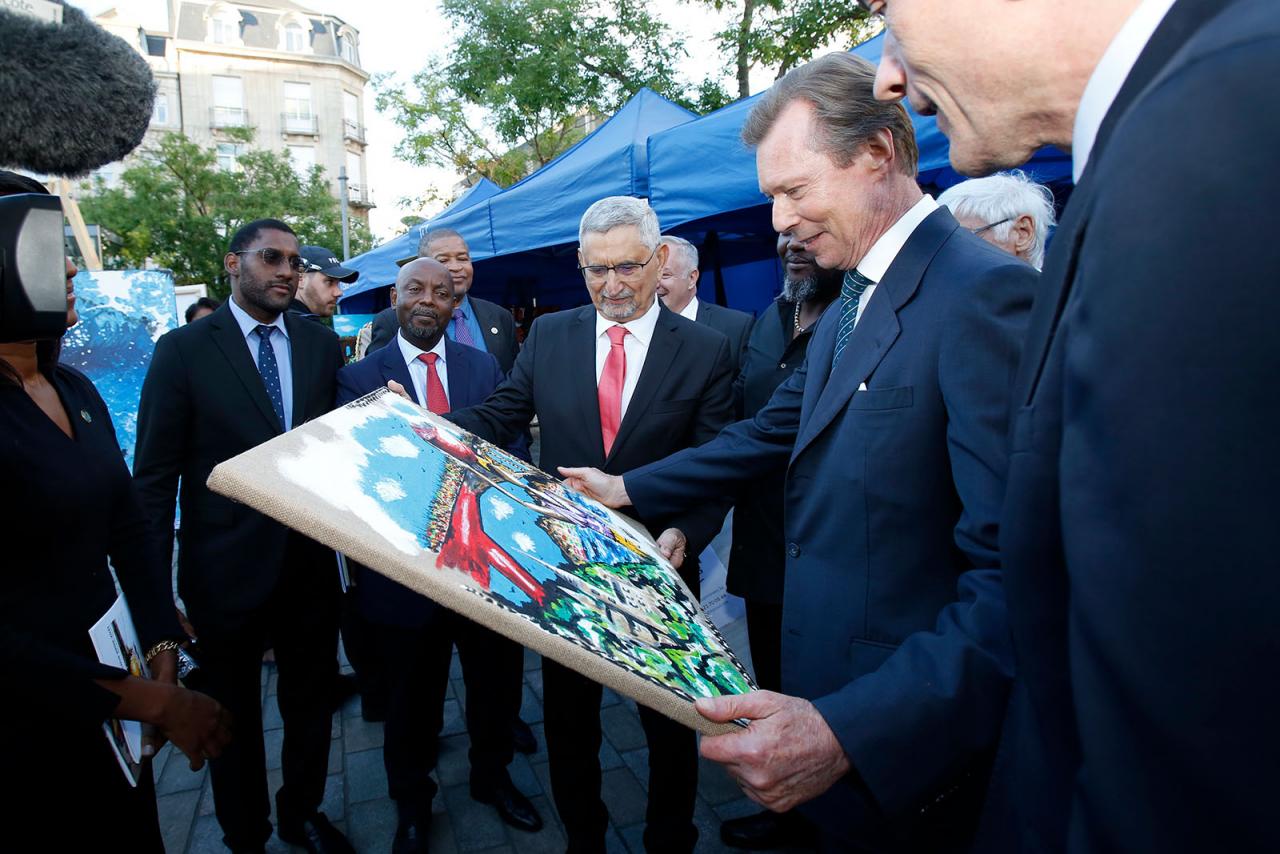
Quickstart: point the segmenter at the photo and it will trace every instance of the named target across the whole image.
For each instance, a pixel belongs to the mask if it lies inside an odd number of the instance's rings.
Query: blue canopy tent
[[[588,294],[576,269],[577,228],[582,215],[592,202],[609,195],[646,196],[649,190],[646,140],[653,134],[690,121],[696,115],[644,87],[599,128],[535,173],[477,205],[459,212],[452,209],[431,222],[431,226],[454,228],[468,240],[475,269],[474,294],[506,306],[566,307],[585,303]]]
[[[759,310],[781,287],[781,269],[776,256],[776,235],[772,227],[770,206],[758,187],[754,153],[741,144],[740,130],[748,114],[759,98],[759,94],[652,137],[649,141],[650,199],[664,231],[684,237],[701,247],[703,276],[699,297],[749,311]],[[963,180],[949,164],[949,144],[933,118],[911,114],[919,149],[919,182],[929,190],[938,190]],[[1070,156],[1050,147],[1039,152],[1023,169],[1037,180],[1051,185],[1071,180]],[[876,64],[880,60],[884,38],[882,34],[854,48],[852,52]]]
[[[347,314],[362,314],[377,311],[388,303],[386,289],[394,283],[398,271],[397,260],[416,254],[423,226],[419,225],[370,251],[350,259],[344,265],[359,272],[361,277],[346,290],[340,300],[342,311]],[[486,178],[482,178],[479,182],[469,188],[447,208],[427,223],[431,224],[447,214],[451,214],[476,206],[502,190],[498,185]]]

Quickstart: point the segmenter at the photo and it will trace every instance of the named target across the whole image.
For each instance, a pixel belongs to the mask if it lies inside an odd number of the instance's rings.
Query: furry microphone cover
[[[150,122],[156,87],[146,60],[125,42],[92,22],[79,10],[63,3],[63,23],[59,26],[0,8],[0,166],[73,177],[119,160],[139,145]]]

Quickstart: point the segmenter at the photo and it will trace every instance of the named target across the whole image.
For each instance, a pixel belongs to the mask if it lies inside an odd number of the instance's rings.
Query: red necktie
[[[606,330],[610,340],[610,350],[605,362],[598,386],[598,398],[604,450],[607,457],[610,452],[620,426],[622,395],[626,372],[626,359],[623,341],[628,331],[622,326],[616,325]]]
[[[451,412],[448,398],[435,366],[439,354],[432,352],[419,354],[418,358],[427,364],[427,407],[430,412],[437,414],[445,414]]]

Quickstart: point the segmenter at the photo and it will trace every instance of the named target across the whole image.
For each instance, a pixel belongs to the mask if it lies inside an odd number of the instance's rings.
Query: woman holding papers
[[[5,737],[6,796],[0,800],[0,832],[13,850],[90,850],[90,845],[124,845],[129,851],[163,851],[157,820],[150,762],[143,762],[136,780],[125,773],[109,738],[123,730],[113,719],[153,724],[160,742],[172,739],[196,768],[218,753],[229,736],[223,710],[214,700],[176,685],[176,648],[185,637],[176,620],[168,574],[150,537],[105,404],[85,375],[56,363],[58,341],[0,343],[0,479],[5,497],[0,518],[0,667],[5,687],[0,719]],[[102,665],[90,632],[118,603],[117,579],[132,616],[106,628],[109,646],[137,645],[131,668]],[[31,179],[0,171],[0,195],[46,191]],[[77,321],[72,281],[76,270],[67,263],[68,327]],[[146,663],[152,678],[131,675]],[[118,659],[130,663],[128,649]]]

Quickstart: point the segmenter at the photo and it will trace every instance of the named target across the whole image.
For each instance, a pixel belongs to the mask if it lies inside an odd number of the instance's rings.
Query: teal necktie
[[[854,269],[846,272],[843,279],[841,292],[842,300],[835,347],[832,364],[833,368],[839,362],[855,327],[858,315],[860,300],[867,288],[875,283]]]

